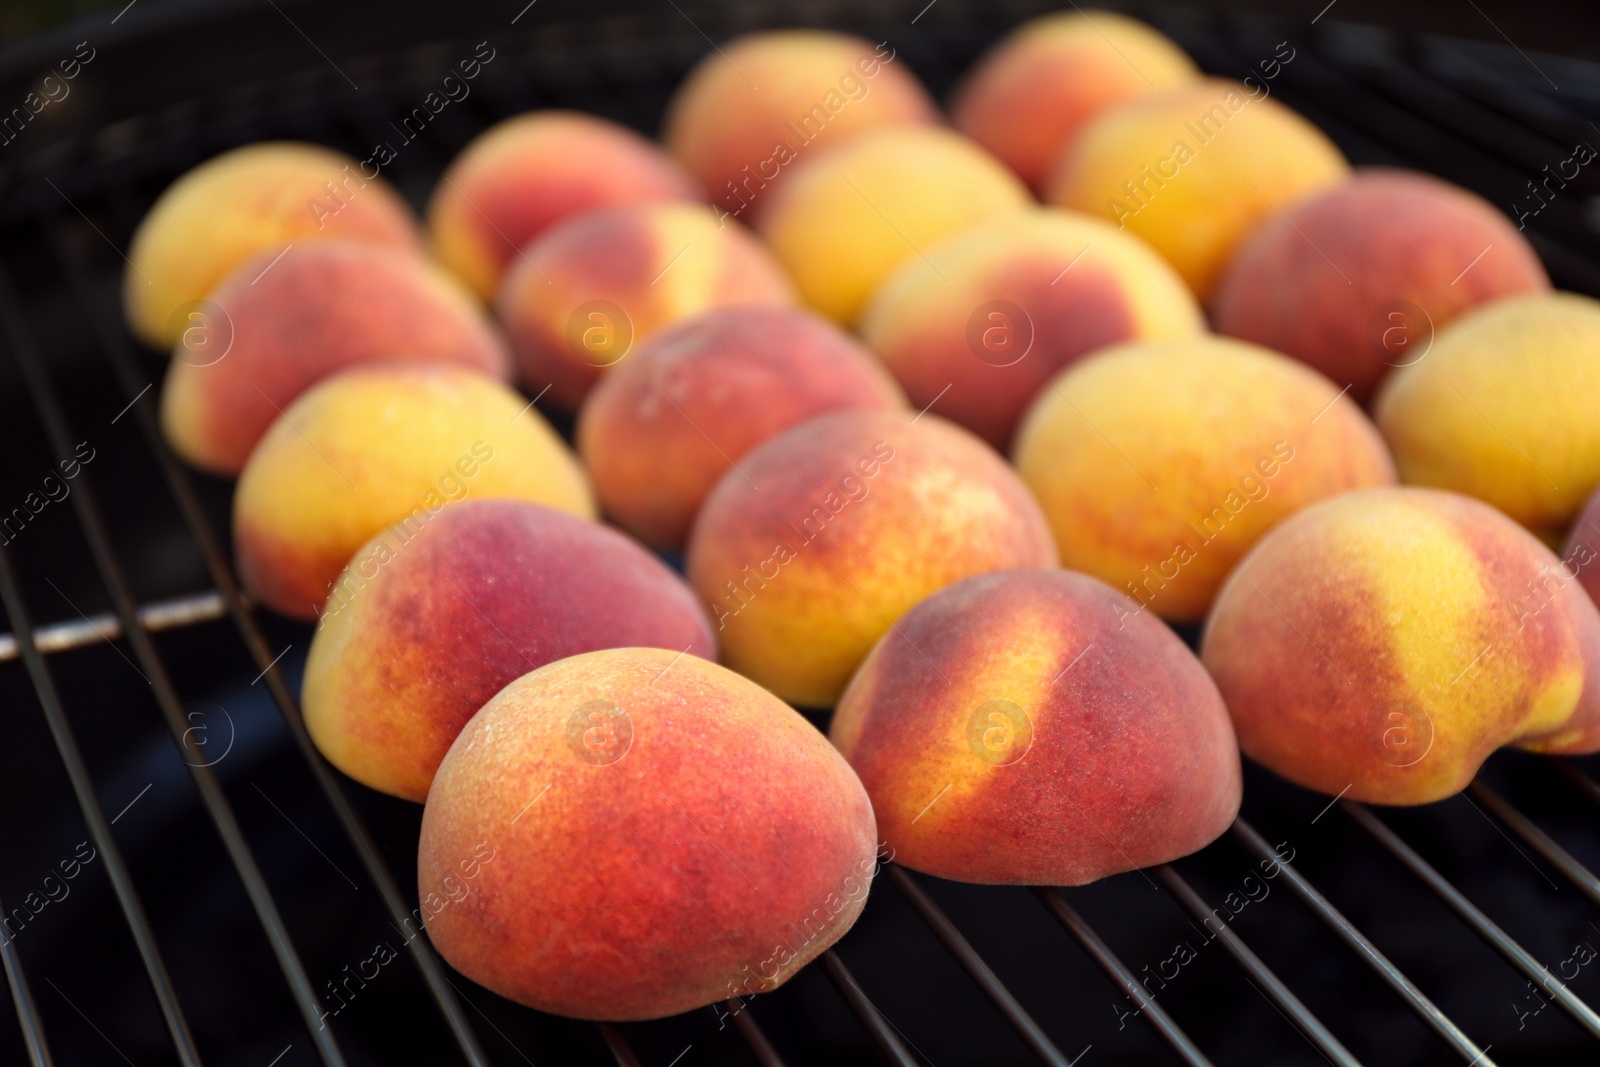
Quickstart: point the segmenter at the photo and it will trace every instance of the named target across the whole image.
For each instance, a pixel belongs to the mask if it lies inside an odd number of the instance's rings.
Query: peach
[[[880,836],[900,864],[940,877],[987,884],[1074,885],[1189,855],[1222,834],[1237,813],[1242,793],[1239,757],[1227,711],[1212,681],[1179,637],[1152,615],[1119,622],[1120,594],[1088,576],[1068,571],[1012,570],[971,577],[939,591],[911,610],[879,641],[845,690],[831,722],[830,737],[861,778],[874,807]]]
[[[152,347],[169,350],[191,326],[205,322],[203,298],[245,260],[263,252],[279,253],[287,247],[333,238],[361,241],[412,251],[421,249],[417,223],[410,209],[384,179],[364,172],[372,165],[319,146],[296,142],[264,142],[230,150],[188,171],[163,192],[137,228],[130,247],[123,291],[124,313],[133,335]]]
[[[901,615],[932,593],[965,577],[996,570],[1057,564],[1049,529],[1034,500],[1000,456],[965,431],[934,416],[878,411],[845,411],[819,417],[772,438],[745,456],[712,490],[690,534],[686,571],[691,583],[711,607],[726,664],[789,701],[816,708],[833,704],[859,663]]]
[[[1051,377],[1089,351],[1123,340],[1195,337],[1206,330],[1200,309],[1179,275],[1146,244],[1099,219],[1053,209],[1041,209],[977,226],[907,261],[879,287],[860,319],[861,334],[906,390],[915,408],[936,404],[940,414],[973,431],[998,448],[1005,449],[1024,410]]]
[[[589,653],[554,662],[512,682],[469,721],[439,768],[423,814],[418,858],[419,890],[429,935],[441,954],[467,977],[514,1001],[549,1012],[590,1019],[633,1020],[656,1018],[777,987],[849,930],[864,905],[877,862],[874,818],[866,793],[848,765],[809,722],[753,682],[694,656],[630,647]]]
[[[1423,359],[1438,329],[1469,308],[1504,296],[1549,290],[1549,278],[1530,244],[1499,210],[1469,191],[1428,175],[1400,170],[1368,169],[1294,207],[1258,228],[1241,246],[1216,291],[1215,316],[1218,331],[1290,354],[1350,388],[1352,396],[1364,403],[1389,369]]]
[[[247,260],[210,294],[211,318],[206,327],[192,326],[178,343],[163,386],[160,416],[167,441],[187,462],[219,474],[238,475],[250,453],[277,415],[315,382],[348,366],[382,359],[459,363],[503,380],[510,376],[510,359],[505,343],[466,291],[424,260],[380,246],[325,240],[293,249],[276,262],[271,250]]]
[[[515,392],[496,380],[461,365],[400,362],[356,365],[321,382],[301,395],[273,424],[249,458],[235,490],[233,509],[235,548],[241,579],[254,598],[285,615],[310,621],[320,613],[344,567],[357,549],[392,524],[400,524],[408,536],[432,521],[448,505],[467,498],[510,498],[545,504],[588,518],[596,513],[590,487],[575,457],[539,414]]]
[[[1126,594],[1125,610],[1135,615],[1148,607],[1166,619],[1187,623],[1202,618],[1222,581],[1255,540],[1276,523],[1313,502],[1353,489],[1394,483],[1394,466],[1374,426],[1332,382],[1294,360],[1242,342],[1208,337],[1180,341],[1128,343],[1104,350],[1068,368],[1043,391],[1018,430],[1014,455],[1020,475],[1040,501],[1054,531],[1063,565],[1096,576]]]
[[[1341,153],[1323,133],[1296,112],[1270,98],[1267,83],[1248,84],[1207,77],[1191,84],[1142,96],[1105,111],[1087,125],[1057,163],[1045,197],[1052,204],[1102,215],[1148,241],[1178,270],[1202,301],[1209,303],[1221,273],[1241,242],[1258,226],[1302,200],[1346,178],[1350,168]]]
[[[492,300],[507,267],[522,248],[562,219],[605,206],[648,201],[702,201],[706,198],[696,182],[657,146],[627,128],[598,117],[569,111],[547,110],[519,115],[499,122],[470,142],[444,174],[429,203],[427,220],[432,246],[439,260],[485,300]]]
[[[1600,568],[1594,565],[1600,558],[1600,491],[1597,491],[1590,499],[1569,532],[1562,554],[1563,568],[1567,574],[1576,577],[1596,603],[1600,605]]]
[[[709,311],[662,330],[641,345],[635,355],[601,380],[579,413],[576,440],[606,515],[650,544],[671,549],[681,549],[696,513],[718,479],[756,445],[812,417],[836,410],[905,408],[904,395],[867,350],[827,321],[803,311],[778,308],[732,308]]]
[[[1440,334],[1425,359],[1390,373],[1374,402],[1374,417],[1393,450],[1402,481],[1468,493],[1492,504],[1555,544],[1600,482],[1600,320],[1600,301],[1567,292],[1509,297],[1468,312]]]
[[[1145,23],[1111,11],[1080,10],[1039,16],[1012,31],[980,59],[953,95],[951,111],[955,126],[1013,169],[1028,185],[1041,192],[1052,166],[1087,122],[1108,108],[1132,98],[1198,80],[1199,74],[1191,59],[1175,43]]]
[[[671,152],[710,192],[718,212],[751,223],[762,213],[796,159],[842,143],[863,132],[890,126],[938,122],[938,107],[892,46],[842,34],[812,30],[791,29],[750,34],[708,54],[691,72],[671,100],[662,135]]]
[[[794,289],[766,248],[738,225],[721,225],[707,206],[659,201],[599,209],[558,224],[529,246],[507,274],[496,302],[528,382],[536,393],[548,388],[548,401],[562,408],[575,408],[603,373],[625,357],[632,346],[660,327],[713,307],[793,305]]]
[[[307,728],[321,753],[346,774],[382,792],[422,802],[449,746],[473,714],[506,685],[527,672],[568,656],[608,648],[646,646],[715,659],[716,647],[708,619],[692,591],[656,557],[620,533],[590,521],[524,500],[465,500],[417,531],[393,526],[359,549],[341,575],[320,619],[308,656],[302,700]]]
[[[1201,654],[1228,706],[1243,751],[1283,776],[1321,792],[1384,804],[1420,804],[1447,797],[1467,785],[1490,752],[1505,744],[1554,754],[1592,752],[1600,746],[1600,614],[1548,548],[1500,512],[1466,496],[1434,490],[1390,487],[1347,494],[1308,507],[1267,534],[1226,581],[1206,624]]]
[[[1003,165],[963,136],[936,126],[893,127],[861,134],[845,144],[802,162],[776,191],[757,226],[791,274],[805,303],[844,324],[853,323],[870,294],[896,267],[940,241],[977,224],[1020,212],[1031,201],[1026,189]]]

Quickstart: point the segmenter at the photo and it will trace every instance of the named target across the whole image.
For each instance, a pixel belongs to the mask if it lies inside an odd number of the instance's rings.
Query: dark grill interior
[[[463,980],[402,930],[414,904],[418,808],[350,784],[314,755],[294,701],[311,630],[253,610],[238,592],[228,562],[228,484],[185,471],[163,449],[154,419],[165,358],[138,348],[122,328],[117,302],[129,234],[156,194],[181,171],[232,145],[284,136],[319,141],[365,158],[380,141],[399,149],[385,175],[420,206],[448,159],[495,118],[534,107],[584,108],[654,133],[669,91],[712,40],[762,25],[824,24],[890,40],[937,94],[1001,31],[1045,5],[945,0],[922,12],[875,2],[597,10],[575,24],[559,5],[489,15],[394,5],[359,34],[341,17],[286,5],[328,61],[268,6],[162,16],[144,36],[110,26],[76,85],[97,123],[26,130],[9,146],[0,227],[0,439],[0,595],[14,639],[1,643],[0,898],[8,918],[1,950],[16,1012],[0,1019],[0,1061],[72,1064],[569,1064],[897,1063],[901,1064],[1416,1063],[1596,1063],[1600,993],[1600,763],[1500,753],[1467,794],[1423,809],[1379,812],[1302,791],[1247,763],[1243,820],[1217,844],[1180,863],[1066,891],[961,886],[886,867],[860,925],[814,967],[736,1014],[716,1008],[654,1023],[598,1027],[523,1010]],[[1272,23],[1136,7],[1213,72],[1241,77],[1288,39],[1297,51],[1270,87],[1324,128],[1357,164],[1398,164],[1440,173],[1510,210],[1581,142],[1600,146],[1600,68],[1516,50],[1301,18]],[[1600,296],[1600,172],[1585,167],[1528,221],[1557,286]],[[497,50],[466,100],[448,106],[409,144],[391,125],[484,38]],[[226,85],[205,80],[227,63],[194,43],[248,40],[271,29]]]

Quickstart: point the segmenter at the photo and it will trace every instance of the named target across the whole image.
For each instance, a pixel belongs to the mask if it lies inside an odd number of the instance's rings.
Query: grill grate
[[[1290,860],[1241,817],[1231,835],[1191,859],[1077,890],[1035,889],[1038,910],[1017,891],[937,884],[890,864],[858,929],[777,994],[661,1023],[594,1027],[518,1010],[448,973],[423,937],[406,940],[408,976],[353,986],[348,1021],[310,975],[344,977],[358,949],[345,921],[398,934],[411,916],[416,809],[348,787],[313,751],[292,685],[309,631],[257,615],[237,585],[223,541],[228,487],[182,469],[161,443],[151,391],[161,360],[136,349],[119,324],[115,295],[128,235],[150,200],[179,171],[237,142],[290,134],[361,152],[409,102],[411,88],[454,58],[447,43],[347,67],[363,90],[318,67],[163,111],[32,158],[0,209],[0,338],[21,390],[0,391],[0,441],[23,462],[0,479],[5,502],[23,498],[38,463],[73,454],[74,428],[97,426],[107,459],[84,467],[68,495],[0,549],[0,596],[12,633],[0,638],[0,687],[20,742],[0,757],[16,825],[0,829],[0,888],[13,916],[78,824],[32,796],[70,797],[123,919],[87,931],[133,941],[134,957],[74,935],[91,903],[41,909],[0,945],[18,1023],[0,1039],[36,1064],[109,1061],[108,1046],[129,1063],[385,1063],[684,1062],[853,1062],[875,1050],[892,1064],[1212,1062],[1203,1047],[1225,1062],[1372,1064],[1437,1060],[1446,1047],[1468,1064],[1592,1062],[1600,1019],[1573,987],[1600,988],[1582,967],[1566,976],[1563,936],[1597,919],[1600,787],[1579,762],[1500,754],[1466,796],[1493,836],[1458,802],[1388,815],[1310,795],[1248,768],[1245,811],[1307,855]],[[1298,48],[1273,90],[1326,128],[1357,163],[1396,163],[1436,171],[1506,206],[1545,165],[1562,159],[1600,112],[1600,92],[1551,91],[1515,51],[1327,23],[1317,28],[1142,11],[1214,72],[1241,75],[1285,37]],[[579,106],[654,129],[661,94],[713,38],[764,23],[818,22],[884,33],[939,90],[999,31],[1039,5],[944,2],[917,25],[879,5],[796,4],[788,11],[734,6],[618,21],[603,47],[559,27],[536,28],[466,102],[405,147],[392,178],[419,201],[453,153],[493,118],[534,106]],[[1584,208],[1600,180],[1585,173],[1530,224],[1557,284],[1600,296],[1600,243]],[[150,832],[113,828],[142,801],[121,750],[156,736],[165,725],[163,792],[181,796]],[[239,759],[215,757],[182,693],[242,692]],[[216,891],[254,928],[222,952],[173,910]],[[1265,904],[1234,925],[1239,871],[1275,871],[1300,910]],[[1206,947],[1213,926],[1230,964],[1213,953],[1166,976],[1172,938]],[[324,849],[356,860],[371,889],[360,888]],[[1052,941],[1051,918],[1084,950],[1078,961]],[[162,868],[177,838],[186,862],[176,874]],[[1558,1004],[1574,1026],[1540,1018],[1544,1003]],[[940,973],[927,933],[956,965]],[[1528,798],[1548,831],[1505,797]],[[1519,847],[1524,844],[1563,880],[1560,886]],[[38,603],[66,619],[36,625]],[[1461,944],[1467,930],[1501,957]],[[1372,938],[1331,902],[1345,900]],[[45,757],[54,747],[67,789]],[[26,726],[37,706],[45,733]],[[1387,904],[1416,918],[1396,924]]]

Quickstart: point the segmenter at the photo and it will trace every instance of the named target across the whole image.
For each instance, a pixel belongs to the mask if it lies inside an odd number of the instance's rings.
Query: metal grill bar
[[[54,1061],[50,1052],[40,1016],[12,939],[8,937],[0,937],[0,962],[7,978],[25,1046],[33,1067],[53,1067]],[[4,914],[4,905],[0,902],[0,914]]]
[[[1600,1017],[1542,964],[1481,911],[1391,829],[1362,805],[1349,801],[1339,801],[1340,808],[1355,821],[1406,867],[1452,910],[1478,935],[1528,978],[1537,983],[1584,1029],[1593,1036],[1600,1038]]]
[[[200,1064],[200,1058],[139,896],[102,809],[55,685],[39,650],[30,639],[33,628],[18,588],[8,551],[0,547],[0,597],[8,618],[21,636],[20,651],[54,742],[95,847],[105,863],[110,881],[141,958],[170,1036],[185,1067]]]
[[[193,778],[207,810],[243,884],[285,976],[314,1046],[328,1067],[343,1067],[344,1060],[330,1029],[320,1025],[316,995],[220,783],[191,738],[181,704],[147,632],[139,625],[130,591],[114,554],[86,472],[81,472],[77,490],[70,497],[104,585],[142,669]],[[51,449],[60,456],[72,452],[71,432],[52,385],[42,369],[8,269],[0,263],[0,324],[44,427]],[[25,627],[13,622],[14,631]]]
[[[1402,996],[1417,1014],[1454,1048],[1471,1065],[1494,1067],[1493,1061],[1379,950],[1290,863],[1282,859],[1247,821],[1240,818],[1235,820],[1232,831],[1251,853],[1261,860],[1277,864],[1294,893]]]
[[[1171,1017],[1146,992],[1126,966],[1097,935],[1056,888],[1035,887],[1034,892],[1052,914],[1079,942],[1099,966],[1140,1005],[1140,1012],[1183,1059],[1194,1067],[1211,1067],[1210,1061],[1193,1043]]]
[[[121,622],[114,613],[97,613],[83,618],[38,626],[32,632],[33,644],[41,654],[50,654],[113,641],[123,636]],[[137,609],[136,616],[147,631],[153,633],[176,629],[221,618],[226,610],[221,594],[214,590],[149,603]],[[20,653],[16,633],[0,634],[0,662],[17,659]]]
[[[1600,906],[1600,879],[1521,812],[1479,780],[1473,780],[1468,791],[1488,808],[1519,837],[1574,884],[1591,901]]]
[[[614,1023],[603,1022],[598,1024],[602,1036],[617,1062],[618,1067],[643,1067],[641,1062]]]
[[[1263,994],[1279,1007],[1310,1042],[1336,1067],[1361,1067],[1360,1063],[1278,977],[1244,942],[1227,923],[1220,923],[1214,934],[1254,981],[1259,982],[1258,991],[1265,987]],[[1187,882],[1167,863],[1154,868],[1157,877],[1170,894],[1203,925],[1214,918],[1213,912]]]
[[[149,447],[200,549],[226,608],[258,668],[299,749],[395,923],[403,929],[412,918],[392,874],[365,825],[306,732],[297,701],[287,686],[253,615],[251,605],[235,579],[228,559],[215,536],[188,475],[172,456],[147,405],[133,400],[141,390],[132,350],[117,321],[107,318],[107,303],[91,279],[90,270],[58,217],[47,235],[80,305],[86,308],[94,330],[129,400]],[[447,979],[436,954],[423,936],[407,938],[408,949],[466,1061],[474,1067],[488,1067],[489,1062]]]
[[[1057,1067],[1069,1067],[1069,1061],[1055,1046],[951,921],[908,871],[890,862],[883,867],[890,880],[928,924],[935,934],[1006,1018],[1040,1059]]]
[[[827,974],[876,1044],[885,1058],[897,1067],[919,1067],[918,1063],[897,1033],[868,998],[835,951],[831,948],[822,952],[821,959]]]
[[[1563,778],[1596,805],[1600,805],[1600,785],[1574,765],[1569,759],[1562,757],[1550,757],[1549,761]]]
[[[785,1067],[784,1062],[751,1016],[748,1003],[739,1009],[734,1001],[729,1000],[726,1004],[736,1024],[759,1063],[764,1067]]]

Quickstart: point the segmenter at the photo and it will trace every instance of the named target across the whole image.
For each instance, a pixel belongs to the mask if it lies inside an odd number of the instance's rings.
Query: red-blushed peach
[[[1596,491],[1569,531],[1562,555],[1563,568],[1568,575],[1576,578],[1596,603],[1600,604],[1600,527],[1600,490]]]
[[[163,386],[160,417],[167,442],[188,462],[218,474],[237,475],[254,447],[279,413],[315,382],[351,365],[385,359],[461,363],[503,380],[510,376],[510,358],[504,341],[466,291],[422,258],[381,246],[339,241],[323,241],[294,248],[275,262],[271,249],[247,260],[209,294],[212,318],[207,327],[192,327],[178,343]]]
[[[900,864],[944,878],[990,884],[1076,885],[1188,855],[1218,837],[1235,818],[1241,799],[1241,770],[1233,731],[1216,686],[1177,635],[1152,615],[1124,619],[1120,594],[1088,576],[1068,571],[1013,570],[975,576],[943,589],[912,609],[880,640],[851,681],[834,714],[829,735],[862,780],[875,809],[880,836]]]
[[[1214,305],[1217,331],[1267,346],[1300,359],[1351,390],[1351,395],[1364,404],[1389,369],[1423,359],[1437,330],[1469,308],[1504,296],[1549,290],[1549,279],[1533,248],[1500,211],[1467,190],[1426,174],[1381,168],[1366,170],[1270,219],[1244,242],[1222,278]]]
[[[1198,80],[1199,72],[1187,55],[1174,42],[1143,22],[1107,10],[1079,10],[1038,16],[1014,30],[982,56],[952,97],[951,112],[955,127],[985,147],[1035,189],[1042,191],[1050,169],[1084,124],[1109,107],[1138,96]]]
[[[869,352],[828,321],[794,308],[729,308],[705,312],[658,332],[615,371],[604,377],[580,410],[576,440],[606,515],[645,541],[671,550],[682,547],[696,513],[718,479],[752,448],[781,431],[835,409],[904,409],[905,397]]]
[[[206,318],[201,300],[243,261],[269,249],[274,255],[287,247],[327,239],[357,240],[415,252],[421,249],[416,219],[401,197],[376,173],[366,176],[367,164],[320,146],[296,142],[262,142],[228,151],[188,171],[162,193],[136,230],[129,251],[123,290],[124,313],[133,335],[152,347],[169,350],[187,329]]]
[[[1150,608],[1168,620],[1188,622],[1202,618],[1224,578],[1255,540],[1282,519],[1315,501],[1354,489],[1394,483],[1394,466],[1379,434],[1359,408],[1332,383],[1302,364],[1253,345],[1225,338],[1205,337],[1186,340],[1130,343],[1103,350],[1070,367],[1044,389],[1017,432],[1014,456],[1019,473],[1039,500],[1054,531],[1064,566],[1089,573],[1125,593],[1128,612]]]
[[[504,384],[462,365],[396,362],[356,365],[326,379],[302,394],[273,424],[249,458],[234,492],[233,511],[235,552],[241,578],[255,599],[283,614],[308,620],[316,618],[355,550],[394,523],[410,534],[431,522],[445,506],[469,498],[509,498],[544,504],[588,518],[596,513],[591,490],[577,459],[533,407]]]
[[[1307,119],[1268,96],[1267,83],[1248,84],[1207,77],[1194,83],[1135,98],[1105,111],[1085,126],[1063,155],[1047,185],[1046,200],[1059,206],[1102,215],[1146,240],[1174,266],[1201,299],[1209,304],[1219,277],[1241,242],[1258,226],[1303,199],[1345,179],[1350,167],[1336,146]]]
[[[1600,301],[1576,294],[1557,292],[1504,298],[1467,312],[1439,334],[1426,358],[1396,370],[1386,378],[1373,405],[1374,418],[1391,447],[1403,482],[1464,492],[1491,503],[1555,545],[1600,481]]]
[[[340,770],[375,789],[421,803],[440,763],[465,723],[496,693],[523,674],[568,656],[602,649],[637,646],[660,648],[714,660],[717,650],[708,619],[692,591],[656,557],[623,535],[597,523],[526,501],[483,499],[447,508],[417,532],[393,526],[358,550],[340,577],[319,621],[307,662],[302,698],[307,729],[322,754]]]
[[[657,201],[598,209],[557,224],[525,249],[506,276],[496,303],[530,388],[561,408],[575,408],[603,373],[625,357],[632,347],[658,328],[711,308],[742,306],[791,306],[796,302],[793,287],[764,245],[737,224],[721,224],[707,206]]]
[[[558,661],[511,682],[468,722],[440,767],[423,813],[417,868],[428,933],[441,954],[466,976],[503,996],[544,1011],[590,1019],[629,1020],[657,1018],[779,986],[846,932],[861,912],[877,865],[875,827],[869,800],[852,770],[814,727],[757,684],[695,656],[636,648],[594,652]],[[493,859],[463,869],[483,849]]]
[[[707,54],[683,82],[670,103],[663,134],[670,151],[704,184],[719,212],[751,223],[761,214],[798,159],[842,143],[864,131],[891,126],[938,122],[938,109],[919,81],[888,43],[875,44],[859,37],[814,30],[789,29],[750,34]]]
[[[519,115],[499,122],[469,143],[447,169],[428,206],[427,219],[432,246],[439,260],[485,300],[492,299],[509,264],[522,248],[558,221],[591,210],[616,204],[653,201],[705,201],[700,186],[657,146],[627,128],[598,117],[570,111],[546,110]]]
[[[1467,785],[1489,753],[1505,744],[1549,753],[1585,753],[1600,748],[1600,614],[1547,547],[1500,512],[1472,498],[1434,490],[1389,487],[1346,494],[1311,506],[1269,532],[1229,577],[1206,624],[1201,655],[1227,703],[1243,752],[1289,779],[1326,793],[1384,804],[1421,804],[1447,797]]]
[[[814,708],[832,705],[876,641],[909,609],[935,591],[971,575],[1010,568],[1055,566],[1057,558],[1048,527],[1034,500],[1004,460],[976,437],[934,415],[877,411],[847,411],[825,415],[788,430],[757,447],[721,478],[702,508],[690,535],[685,572],[712,612],[725,663],[787,700]]]
[[[1052,209],[1040,209],[975,227],[906,261],[876,292],[860,318],[861,336],[890,369],[918,410],[936,402],[938,412],[1005,450],[1024,410],[1053,375],[1089,351],[1124,340],[1196,337],[1206,330],[1196,301],[1178,274],[1146,244],[1095,217]]]
[[[839,322],[852,325],[873,290],[901,263],[919,255],[919,251],[977,224],[1021,212],[1032,200],[1023,185],[1002,165],[973,142],[953,131],[927,125],[872,130],[824,153],[802,160],[776,191],[757,225],[793,278],[805,303]]]

